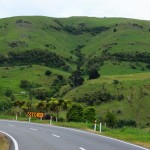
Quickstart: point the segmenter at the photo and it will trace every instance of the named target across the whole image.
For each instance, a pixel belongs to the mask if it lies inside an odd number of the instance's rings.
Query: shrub
[[[91,69],[89,72],[89,79],[94,79],[99,78],[100,75],[97,69]]]
[[[83,113],[83,109],[81,105],[77,104],[76,104],[72,105],[72,106],[69,110],[67,114],[67,119],[70,123],[70,121],[77,122],[81,122],[82,120]]]
[[[4,95],[8,97],[12,97],[11,96],[13,93],[11,89],[9,88],[8,87],[5,91]]]
[[[136,127],[137,125],[136,121],[134,120],[121,120],[117,121],[117,127],[121,128],[125,126],[132,127]]]
[[[29,81],[25,80],[21,80],[20,84],[20,88],[22,88],[28,90],[32,87],[31,83]]]
[[[49,76],[53,73],[49,70],[46,70],[45,73],[46,76]]]
[[[119,84],[119,81],[117,80],[113,80],[113,84]]]
[[[107,126],[112,128],[116,126],[117,121],[115,115],[111,112],[107,112],[105,118],[105,119]]]
[[[95,113],[96,111],[94,107],[86,107],[83,112],[83,119],[84,121],[93,122],[95,120],[96,114]]]
[[[117,32],[117,29],[114,29],[113,32]]]

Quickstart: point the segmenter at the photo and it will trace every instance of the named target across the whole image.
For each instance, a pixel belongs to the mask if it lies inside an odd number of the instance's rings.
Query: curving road
[[[19,150],[149,150],[144,148],[130,144],[117,140],[98,135],[83,131],[60,127],[46,125],[31,123],[14,121],[2,120],[0,120],[0,131],[3,131],[9,134],[15,138],[18,143],[19,147]]]

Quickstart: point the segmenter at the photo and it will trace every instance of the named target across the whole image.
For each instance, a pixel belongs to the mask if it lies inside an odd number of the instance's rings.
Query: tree
[[[9,88],[8,87],[5,91],[5,96],[10,97],[11,97],[11,96],[13,93],[11,89]]]
[[[76,122],[80,122],[84,120],[82,118],[83,116],[83,110],[82,106],[78,104],[76,104],[72,105],[72,106],[69,110],[67,114],[67,119],[70,123],[70,121]]]
[[[95,111],[96,111],[94,107],[86,107],[83,112],[83,119],[84,121],[93,122],[95,119],[96,115]]]
[[[53,73],[49,70],[46,70],[45,73],[46,76],[49,76]]]
[[[92,68],[89,72],[89,79],[95,79],[100,77],[100,75],[97,69],[96,68]]]
[[[40,101],[35,104],[35,108],[40,112],[44,112],[44,111],[46,107],[46,101]]]
[[[1,99],[0,102],[0,111],[4,111],[9,109],[12,108],[12,100],[11,102],[9,98],[5,98],[7,99]]]
[[[117,122],[115,115],[111,112],[107,112],[105,118],[105,119],[107,126],[112,128],[115,127],[115,126]]]
[[[83,84],[84,80],[84,77],[83,79],[82,74],[80,68],[77,68],[77,70],[73,72],[69,78],[70,78],[70,86],[73,87],[77,87]]]
[[[25,103],[25,101],[23,100],[15,100],[13,103],[13,104],[16,108],[18,106],[20,109]]]
[[[56,122],[57,122],[59,114],[59,108],[60,104],[59,100],[55,98],[51,98],[49,102],[49,106],[50,110],[54,112],[56,115]]]
[[[63,100],[62,106],[62,110],[66,112],[67,112],[70,107],[71,107],[72,103],[70,100]],[[67,115],[65,118],[65,121],[67,121]]]
[[[32,87],[32,85],[29,81],[25,80],[21,80],[20,84],[20,88],[22,88],[28,90]]]
[[[117,29],[114,29],[113,32],[117,32]]]

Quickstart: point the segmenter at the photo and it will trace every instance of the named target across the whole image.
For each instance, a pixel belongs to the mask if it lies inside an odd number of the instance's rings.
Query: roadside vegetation
[[[9,150],[10,145],[9,141],[5,136],[5,135],[0,132],[0,150]]]

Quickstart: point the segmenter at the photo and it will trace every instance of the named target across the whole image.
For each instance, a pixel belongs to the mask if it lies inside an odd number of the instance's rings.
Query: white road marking
[[[57,137],[58,139],[60,136],[53,134],[50,135]]]
[[[81,150],[87,150],[81,147],[78,148]]]
[[[9,124],[7,125],[9,126],[13,126],[15,125]]]
[[[17,141],[10,135],[5,132],[1,131],[0,132],[6,135],[12,140],[14,144],[15,150],[19,150]]]
[[[29,128],[32,130],[36,130],[38,129],[33,128]]]

